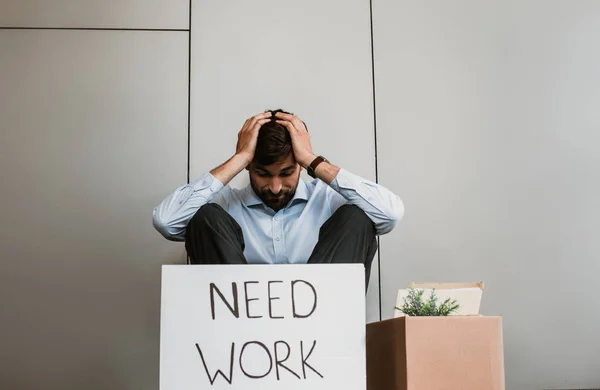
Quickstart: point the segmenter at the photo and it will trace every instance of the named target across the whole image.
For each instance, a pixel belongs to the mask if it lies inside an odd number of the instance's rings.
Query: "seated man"
[[[390,232],[402,217],[404,210],[401,199],[384,187],[350,173],[313,154],[308,131],[302,120],[280,109],[259,114],[247,120],[239,133],[236,153],[224,163],[187,185],[182,185],[153,210],[153,225],[167,239],[184,242],[191,264],[288,264],[311,263],[362,263],[365,267],[367,286],[369,280],[371,264],[377,248],[376,236]],[[250,185],[243,189],[232,189],[227,184],[245,168],[249,171]],[[303,167],[314,180],[310,183],[299,179]]]

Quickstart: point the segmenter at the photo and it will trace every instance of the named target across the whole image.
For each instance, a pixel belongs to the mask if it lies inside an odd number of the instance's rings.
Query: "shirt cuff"
[[[341,167],[336,177],[330,184],[331,187],[339,193],[342,189],[351,189],[355,190],[360,187],[360,183],[363,182],[361,178],[347,171],[342,168]]]
[[[189,185],[196,191],[207,191],[211,193],[216,193],[220,191],[224,187],[223,183],[222,183],[209,172],[201,176],[199,179]]]

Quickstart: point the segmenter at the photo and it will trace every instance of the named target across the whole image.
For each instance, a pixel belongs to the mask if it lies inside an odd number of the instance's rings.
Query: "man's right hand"
[[[259,114],[258,114],[248,119],[244,124],[238,135],[238,140],[236,150],[236,155],[241,156],[249,165],[252,161],[255,153],[259,131],[262,125],[269,122],[272,116],[271,111]]]
[[[248,167],[254,158],[259,131],[262,125],[270,121],[272,116],[271,112],[266,112],[254,116],[246,121],[238,134],[238,140],[235,154],[224,163],[209,172],[224,185],[227,185],[236,175]]]

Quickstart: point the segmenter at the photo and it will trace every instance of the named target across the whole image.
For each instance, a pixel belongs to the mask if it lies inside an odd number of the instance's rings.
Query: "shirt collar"
[[[248,183],[242,196],[242,200],[243,204],[249,207],[264,204],[258,195],[254,191],[251,186],[252,185]],[[304,180],[300,179],[295,193],[293,197],[290,201],[286,207],[288,207],[298,200],[303,201],[307,201],[308,199],[309,193],[306,182]]]

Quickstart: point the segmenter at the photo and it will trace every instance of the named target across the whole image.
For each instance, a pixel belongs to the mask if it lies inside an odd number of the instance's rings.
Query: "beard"
[[[295,194],[298,182],[293,188],[282,188],[278,194],[274,194],[268,189],[263,190],[259,189],[250,177],[250,183],[252,188],[257,196],[270,208],[277,212],[286,206]]]

